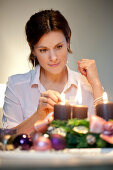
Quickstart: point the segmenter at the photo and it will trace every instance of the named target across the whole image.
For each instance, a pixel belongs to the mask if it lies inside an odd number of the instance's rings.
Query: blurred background
[[[76,61],[82,58],[96,59],[98,72],[102,83],[105,90],[108,94],[109,99],[113,101],[113,75],[112,77],[113,71],[113,0],[0,0],[0,84],[6,84],[9,76],[15,74],[20,73],[24,73],[30,70],[31,66],[28,61],[28,57],[30,52],[29,47],[26,41],[25,30],[24,32],[25,25],[31,15],[40,10],[47,9],[53,9],[60,10],[62,14],[66,17],[69,23],[72,30],[71,48],[73,52],[68,59],[68,64],[72,69],[77,71],[77,66]]]

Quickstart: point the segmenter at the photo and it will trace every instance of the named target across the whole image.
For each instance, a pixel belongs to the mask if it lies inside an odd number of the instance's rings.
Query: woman
[[[70,44],[71,30],[67,21],[64,17],[59,11],[51,10],[45,10],[37,13],[32,16],[27,23],[25,28],[26,32],[27,40],[31,50],[31,55],[30,53],[29,59],[35,68],[35,69],[25,74],[15,75],[9,78],[5,95],[5,101],[3,109],[4,110],[3,123],[5,128],[10,128],[15,127],[18,131],[18,133],[29,132],[33,130],[34,123],[38,120],[43,120],[49,113],[53,111],[54,104],[59,102],[61,99],[60,94],[63,92],[68,100],[72,97],[75,97],[77,91],[78,83],[79,81],[81,86],[82,92],[82,96],[83,100],[82,103],[88,106],[88,114],[94,114],[94,109],[93,104],[94,100],[98,102],[101,98],[103,91],[102,86],[97,73],[96,64],[94,60],[83,59],[77,62],[80,73],[75,72],[69,69],[67,65],[66,66],[67,61],[68,53],[71,53]]]

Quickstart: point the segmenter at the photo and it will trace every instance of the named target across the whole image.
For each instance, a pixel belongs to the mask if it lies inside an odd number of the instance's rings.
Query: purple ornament
[[[66,148],[66,142],[65,137],[62,136],[58,134],[54,134],[51,136],[51,140],[52,146],[55,150],[62,150]]]
[[[31,139],[28,135],[24,134],[18,134],[20,135],[16,136],[13,142],[14,147],[17,148],[18,147],[22,150],[29,150],[31,148],[32,144],[32,140]]]

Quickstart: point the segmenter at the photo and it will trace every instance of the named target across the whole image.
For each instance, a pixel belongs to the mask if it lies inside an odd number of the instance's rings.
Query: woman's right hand
[[[38,111],[38,116],[41,118],[39,119],[44,119],[49,113],[54,111],[54,104],[55,104],[61,101],[60,93],[56,91],[50,90],[47,91],[42,93],[41,92],[41,96],[39,100],[39,103],[37,111]]]

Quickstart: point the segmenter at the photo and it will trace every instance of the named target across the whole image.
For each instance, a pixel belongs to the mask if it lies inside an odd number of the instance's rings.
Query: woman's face
[[[43,35],[39,41],[34,47],[34,49],[33,53],[37,58],[40,64],[44,69],[45,71],[53,74],[57,74],[61,72],[64,68],[67,62],[67,56],[68,52],[67,50],[68,46],[68,42],[67,44],[64,34],[60,31],[52,31],[48,33]]]

